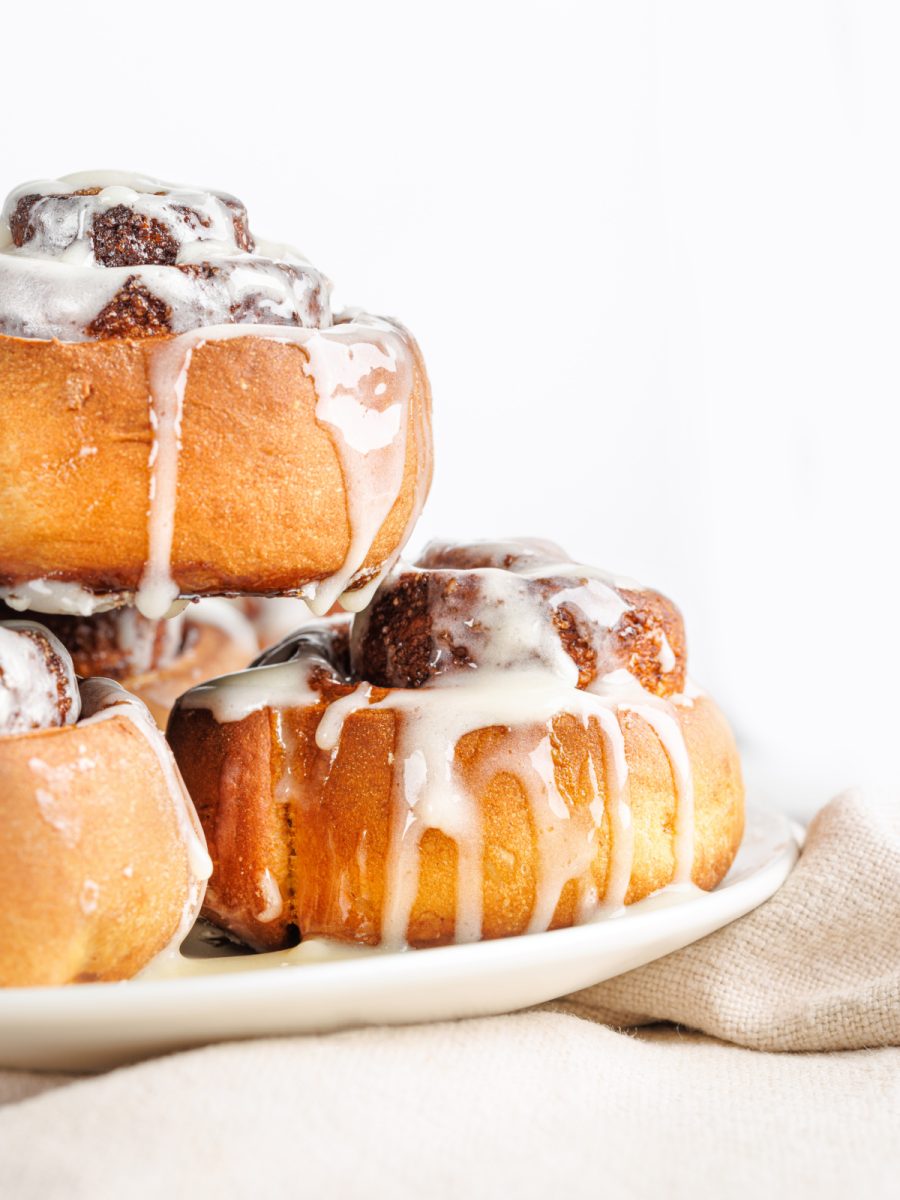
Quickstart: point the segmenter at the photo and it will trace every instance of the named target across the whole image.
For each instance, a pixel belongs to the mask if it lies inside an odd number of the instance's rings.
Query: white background
[[[42,3],[8,42],[0,81],[5,185],[91,167],[125,167],[239,193],[258,233],[295,243],[335,280],[341,300],[398,315],[417,333],[433,375],[438,470],[420,536],[528,533],[557,539],[576,555],[666,590],[686,613],[693,674],[721,700],[741,736],[755,788],[797,810],[809,808],[849,781],[896,777],[900,627],[896,523],[900,297],[900,6],[820,0],[591,3],[311,3],[110,5]]]

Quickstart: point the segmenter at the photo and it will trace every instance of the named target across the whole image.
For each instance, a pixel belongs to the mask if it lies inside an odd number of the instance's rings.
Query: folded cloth
[[[810,823],[801,860],[785,884],[767,903],[733,924],[665,958],[569,997],[558,1008],[621,1028],[665,1020],[752,1048],[785,1051],[823,1051],[900,1045],[900,796],[892,806],[877,804],[852,790],[831,801]]]
[[[755,1052],[675,1031],[645,1040],[561,1013],[532,1012],[489,1019],[222,1045],[165,1058],[71,1084],[0,1110],[1,1193],[12,1200],[70,1200],[280,1196],[409,1200],[603,1198],[638,1200],[783,1197],[896,1198],[900,1161],[896,1125],[900,1102],[900,1048],[798,1056]]]
[[[697,944],[621,978],[529,1013],[400,1029],[377,1028],[330,1035],[212,1046],[81,1080],[0,1072],[2,1193],[18,1200],[93,1197],[255,1196],[275,1189],[291,1196],[377,1197],[626,1196],[631,1200],[781,1195],[894,1197],[900,1163],[896,1124],[900,1095],[900,822],[848,793],[823,810],[811,825],[801,862],[781,891],[762,908]],[[625,1035],[599,1022],[638,1023],[658,1018],[681,1022],[748,1046],[790,1049],[881,1047],[832,1053],[780,1054],[747,1049],[667,1024]]]

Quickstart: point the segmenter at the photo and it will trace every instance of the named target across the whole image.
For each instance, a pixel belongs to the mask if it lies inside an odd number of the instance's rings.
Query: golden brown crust
[[[0,943],[0,986],[37,986],[96,980],[116,980],[131,977],[169,944],[181,924],[192,881],[188,852],[161,766],[148,742],[126,716],[114,715],[64,728],[0,737],[0,775],[3,779],[3,819],[0,823],[0,905],[5,933]]]
[[[185,595],[232,592],[282,593],[334,574],[345,561],[350,535],[346,490],[337,454],[326,429],[315,420],[316,396],[313,381],[303,372],[304,348],[250,335],[202,344],[193,351],[184,401],[171,574]],[[135,590],[148,554],[147,517],[151,437],[148,374],[152,354],[167,338],[113,339],[92,343],[43,342],[0,336],[0,582],[5,585],[45,577],[74,582],[98,592]],[[430,434],[420,440],[416,430],[429,427],[430,393],[421,359],[416,351],[403,486],[364,563],[370,567],[381,564],[400,544],[414,507],[418,482],[431,473]],[[384,405],[396,399],[397,378],[385,371]]]
[[[175,708],[169,727],[169,738],[204,827],[214,863],[206,914],[262,949],[289,943],[296,925],[302,932],[374,944],[380,940],[385,894],[385,867],[391,819],[396,712],[366,708],[347,716],[335,757],[316,748],[315,733],[324,704],[273,712],[266,709],[235,722],[218,724],[208,710]],[[477,796],[484,826],[483,938],[524,933],[535,904],[537,872],[536,838],[530,806],[516,772],[492,770],[485,783],[484,768],[505,739],[513,750],[530,732],[494,727],[467,734],[457,743],[456,764],[472,795]],[[695,845],[692,878],[699,887],[710,889],[721,880],[734,858],[743,830],[743,788],[737,751],[727,723],[712,701],[704,697],[674,705],[692,764],[695,796]],[[676,805],[672,768],[657,736],[641,715],[629,710],[620,716],[628,762],[635,843],[628,904],[671,882],[675,866],[674,836]],[[407,934],[411,945],[434,945],[453,940],[456,913],[457,849],[449,838],[433,828],[422,839],[419,887]],[[603,739],[597,725],[561,715],[553,720],[554,763],[559,790],[567,799],[571,820],[592,827],[589,760],[605,764],[598,777],[605,796],[607,773]],[[592,871],[599,894],[604,895],[611,858],[611,831],[607,815],[601,823]],[[575,887],[563,889],[550,927],[568,926],[575,921]],[[272,920],[259,921],[268,904],[262,879],[268,868],[283,899],[283,911]],[[285,752],[293,769],[285,788]]]

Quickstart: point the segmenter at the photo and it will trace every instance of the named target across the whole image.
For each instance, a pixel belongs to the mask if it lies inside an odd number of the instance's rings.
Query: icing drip
[[[669,713],[670,702],[647,696],[637,703],[627,698],[630,692],[601,695],[564,688],[540,673],[521,673],[419,690],[396,689],[373,703],[371,686],[364,684],[327,707],[316,732],[317,745],[335,756],[346,717],[362,708],[388,709],[397,713],[393,810],[382,933],[382,943],[395,948],[403,945],[418,884],[419,845],[426,831],[436,828],[456,842],[458,854],[456,941],[477,940],[480,935],[483,841],[477,796],[504,769],[519,780],[531,808],[537,841],[539,876],[529,932],[545,931],[550,926],[565,886],[574,879],[578,888],[577,920],[581,923],[624,906],[632,869],[634,848],[624,740],[617,714],[632,710],[652,727],[673,769],[676,786],[675,882],[689,882],[693,860],[693,795],[689,761],[678,721]],[[588,807],[589,821],[580,820],[559,786],[553,760],[553,719],[564,713],[580,717],[586,729],[595,720],[602,732],[606,749],[603,790],[592,760],[593,799]],[[507,741],[481,768],[478,783],[465,787],[459,779],[455,761],[456,746],[466,734],[497,725],[516,732],[512,747]],[[604,815],[609,822],[610,844],[606,885],[602,897],[591,872]]]
[[[528,797],[537,838],[538,864],[538,881],[534,906],[527,932],[542,932],[549,928],[564,888],[571,879],[577,880],[580,893],[585,887],[585,875],[589,875],[594,849],[589,838],[572,838],[568,836],[573,822],[572,814],[558,788],[552,750],[552,733],[546,733],[519,765],[518,778]]]
[[[302,797],[302,782],[296,771],[296,739],[289,725],[283,718],[283,709],[273,709],[274,723],[273,734],[281,756],[282,770],[273,792],[276,803],[290,805]]]
[[[481,928],[481,853],[480,824],[472,799],[458,778],[454,761],[455,742],[467,731],[467,715],[459,712],[458,697],[443,696],[444,703],[428,705],[429,697],[400,692],[371,704],[371,687],[364,685],[328,706],[315,734],[318,747],[335,755],[345,720],[351,713],[365,707],[393,709],[398,715],[394,762],[394,802],[386,873],[387,877],[381,939],[386,947],[404,946],[407,927],[418,884],[419,845],[427,829],[438,829],[456,842],[459,860],[456,924],[456,941],[463,942],[478,940]],[[430,723],[442,726],[443,736],[430,736],[422,728]]]
[[[175,522],[178,462],[180,450],[184,395],[194,344],[189,334],[188,344],[180,345],[178,340],[155,350],[150,364],[150,415],[152,438],[149,462],[148,550],[146,565],[135,598],[136,607],[148,619],[162,619],[178,597],[179,589],[171,575],[171,559]]]
[[[129,665],[129,673],[136,675],[148,671],[155,665],[163,667],[169,664],[179,652],[183,635],[183,616],[177,617],[163,626],[164,644],[159,655],[156,654],[157,624],[142,620],[133,606],[115,611],[113,615],[116,643],[126,657]],[[105,670],[91,673],[106,674]]]
[[[92,592],[75,583],[49,579],[36,579],[12,585],[0,587],[0,599],[13,609],[20,612],[31,611],[40,613],[88,616],[113,609],[123,604],[130,604],[133,599],[133,593],[116,593],[100,594]]]
[[[299,346],[305,354],[304,372],[313,379],[316,391],[316,419],[327,429],[341,464],[347,499],[350,540],[344,563],[330,578],[302,589],[312,611],[322,615],[338,600],[348,609],[362,606],[392,562],[385,562],[363,589],[349,591],[403,486],[412,385],[413,350],[406,332],[387,321],[359,313],[352,320],[321,331],[275,326],[223,326],[193,330],[154,350],[150,373],[150,408],[153,437],[150,454],[150,496],[148,514],[148,560],[134,603],[146,617],[162,617],[179,594],[170,568],[176,514],[178,463],[184,397],[193,352],[209,341],[255,336]],[[394,377],[393,401],[385,406],[378,389],[386,374]],[[424,499],[423,481],[407,527],[414,523]],[[417,427],[420,457],[424,454],[424,433]]]
[[[629,885],[634,856],[634,835],[629,790],[629,777],[624,738],[616,712],[598,708],[594,715],[603,733],[605,752],[604,760],[607,795],[606,813],[609,821],[612,850],[602,906],[611,911],[617,911],[624,906]],[[592,906],[596,908],[599,902],[597,897],[584,892],[579,917],[582,921],[590,919]],[[592,780],[595,796],[598,791],[593,755],[591,759]]]
[[[363,589],[352,592],[348,590],[401,491],[406,457],[406,444],[412,383],[412,357],[409,341],[400,330],[390,324],[359,315],[355,323],[369,324],[373,331],[371,342],[350,341],[343,326],[311,334],[303,343],[308,355],[305,372],[313,378],[317,392],[316,420],[328,427],[343,470],[347,499],[350,541],[343,566],[329,579],[304,590],[304,597],[315,615],[324,615],[339,598],[343,606],[353,612],[363,608],[391,563],[387,561]],[[384,373],[395,376],[397,400],[384,409],[377,404]]]

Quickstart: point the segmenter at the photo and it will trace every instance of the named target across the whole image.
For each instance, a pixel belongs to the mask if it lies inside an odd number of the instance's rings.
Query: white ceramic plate
[[[50,1070],[96,1070],[146,1056],[225,1039],[325,1031],[369,1024],[400,1024],[494,1014],[526,1008],[611,978],[683,947],[738,918],[769,898],[787,878],[798,856],[798,836],[784,816],[751,809],[743,844],[729,875],[713,893],[659,894],[629,908],[622,914],[585,926],[488,942],[398,953],[354,952],[338,960],[324,958],[321,944],[309,943],[283,955],[262,955],[191,960],[186,976],[47,989],[8,989],[0,991],[0,1066]]]

